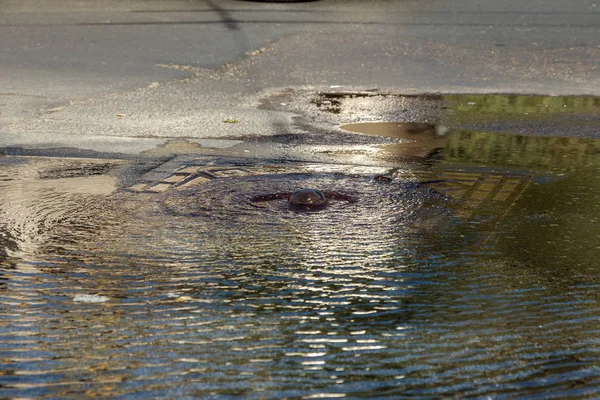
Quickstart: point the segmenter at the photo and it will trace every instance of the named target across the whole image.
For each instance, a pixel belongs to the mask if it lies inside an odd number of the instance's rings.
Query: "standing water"
[[[118,188],[119,161],[0,157],[0,394],[7,398],[83,398],[128,396],[133,398],[550,398],[598,397],[600,384],[600,142],[590,139],[494,134],[471,130],[447,130],[425,125],[395,125],[413,139],[399,136],[399,143],[383,149],[395,156],[428,157],[428,160],[411,168],[240,162],[215,167],[205,161],[182,161],[162,182]],[[289,205],[285,196],[271,196],[303,188],[321,188],[325,193],[340,192],[323,209],[298,209]],[[422,144],[402,147],[402,139]]]

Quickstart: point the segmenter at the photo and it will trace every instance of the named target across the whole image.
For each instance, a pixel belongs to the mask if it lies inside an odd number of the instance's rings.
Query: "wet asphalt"
[[[316,93],[331,92],[413,94],[476,93],[508,93],[554,95],[598,95],[600,90],[598,70],[600,49],[598,7],[594,2],[582,1],[567,5],[561,2],[446,2],[392,1],[368,2],[326,0],[296,3],[208,1],[186,2],[172,1],[140,2],[53,2],[52,7],[23,2],[9,4],[0,15],[1,40],[0,146],[42,150],[63,155],[90,152],[136,155],[164,146],[169,140],[183,139],[207,148],[223,148],[238,143],[232,141],[275,137],[301,140],[306,134],[330,131],[340,133],[333,118],[318,130],[312,123],[316,113],[309,106]],[[357,109],[350,123],[392,117],[396,120],[424,122],[436,118],[437,110],[417,101],[389,110],[399,105],[376,103]],[[561,134],[591,135],[597,132],[567,125]],[[494,129],[501,129],[503,121],[499,116]]]
[[[5,2],[0,13],[0,295],[10,309],[2,310],[0,390],[13,397],[102,396],[186,398],[296,398],[495,395],[556,393],[578,397],[597,395],[597,290],[600,275],[591,261],[597,259],[597,156],[600,152],[600,6],[591,1],[384,1],[327,0],[283,3],[228,0],[60,1],[45,5],[35,1]],[[357,203],[338,200],[315,212],[297,212],[279,194],[308,186],[358,199]]]

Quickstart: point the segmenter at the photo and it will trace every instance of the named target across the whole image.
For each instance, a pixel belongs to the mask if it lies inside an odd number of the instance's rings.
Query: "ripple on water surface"
[[[549,183],[533,184],[495,227],[494,235],[478,241],[477,221],[466,221],[455,215],[451,204],[436,192],[398,182],[376,182],[368,176],[299,173],[225,180],[170,195],[147,195],[147,201],[130,193],[93,193],[78,184],[47,187],[37,180],[2,181],[2,243],[5,254],[0,254],[0,386],[3,397],[58,397],[221,398],[415,397],[420,398],[467,397],[597,397],[600,372],[598,367],[599,343],[598,267],[589,261],[597,258],[598,171],[591,167]],[[359,199],[355,203],[339,200],[318,211],[291,209],[285,200],[251,202],[255,195],[295,190],[301,186],[344,191]],[[98,174],[95,188],[110,175]],[[17,218],[21,206],[30,219]]]

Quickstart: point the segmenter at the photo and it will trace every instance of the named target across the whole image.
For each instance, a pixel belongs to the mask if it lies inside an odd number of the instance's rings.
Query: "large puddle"
[[[590,139],[524,136],[442,128],[432,124],[386,125],[397,152],[426,160],[410,168],[215,159],[181,158],[147,173],[135,183],[120,188],[119,161],[14,157],[0,157],[0,363],[0,386],[3,397],[38,398],[127,397],[144,398],[404,398],[485,397],[498,398],[596,397],[599,392],[600,268],[595,261],[600,258],[600,142]],[[284,196],[272,199],[264,195],[292,192],[307,186],[346,194],[356,201],[335,198],[324,208],[306,210],[290,207]]]

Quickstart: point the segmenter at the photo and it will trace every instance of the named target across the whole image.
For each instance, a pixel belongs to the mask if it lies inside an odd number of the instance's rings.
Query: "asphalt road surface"
[[[15,146],[34,148],[66,147],[98,151],[136,154],[163,145],[168,139],[205,140],[200,146],[227,147],[232,143],[214,140],[243,140],[248,137],[303,133],[292,125],[298,116],[293,109],[270,110],[257,107],[268,98],[287,88],[309,91],[330,90],[372,90],[402,94],[443,93],[514,93],[560,95],[600,95],[600,4],[596,0],[560,1],[494,1],[490,0],[434,1],[387,1],[327,0],[292,3],[257,2],[228,0],[80,1],[55,1],[43,3],[32,1],[0,1],[0,147]]]
[[[2,398],[150,398],[493,398],[598,398],[598,320],[600,189],[600,103],[600,0],[327,0],[283,3],[233,0],[0,0],[0,305],[0,390]],[[318,209],[289,206],[283,194],[302,188],[321,188],[332,201]]]

